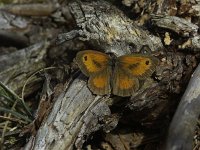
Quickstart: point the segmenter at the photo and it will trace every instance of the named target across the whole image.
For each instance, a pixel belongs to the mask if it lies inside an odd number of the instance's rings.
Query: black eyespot
[[[87,61],[87,56],[84,56],[84,60]]]
[[[149,61],[146,61],[145,64],[148,65],[149,65]]]

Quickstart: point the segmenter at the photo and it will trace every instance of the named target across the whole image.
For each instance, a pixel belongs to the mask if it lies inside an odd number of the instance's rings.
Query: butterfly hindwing
[[[134,54],[130,55],[125,55],[118,58],[117,61],[118,66],[121,68],[127,73],[134,77],[141,79],[143,79],[147,77],[151,76],[151,74],[155,71],[157,64],[158,66],[159,61],[158,59],[152,56],[139,54]]]
[[[124,97],[127,96],[131,96],[135,90],[136,91],[139,87],[139,83],[138,79],[123,71],[124,70],[116,65],[114,71],[114,77],[112,81],[113,81],[112,84],[113,89],[112,90],[113,94],[116,95]]]
[[[95,75],[91,75],[89,78],[88,83],[88,85],[91,91],[95,94],[101,95],[110,94],[111,89],[110,86],[110,78],[111,72],[111,68],[110,66],[108,67],[101,72],[96,73]]]

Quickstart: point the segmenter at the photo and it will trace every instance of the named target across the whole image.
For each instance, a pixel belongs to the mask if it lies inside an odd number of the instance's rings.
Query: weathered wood
[[[98,96],[96,97],[90,92],[87,86],[85,81],[79,79],[75,79],[72,84],[68,87],[66,86],[64,90],[56,100],[55,98],[55,103],[51,112],[48,117],[48,118],[40,128],[35,138],[35,141],[29,141],[25,149],[29,149],[28,145],[32,142],[32,149],[38,150],[39,149],[58,149],[60,150],[65,149],[69,149],[67,150],[73,149],[75,143],[77,148],[81,148],[84,140],[84,137],[89,135],[90,133],[100,129],[103,125],[102,126],[98,119],[106,115],[110,115],[110,111],[108,107],[105,103],[101,102],[102,98]]]
[[[70,3],[68,8],[74,18],[79,29],[78,31],[72,31],[68,34],[62,38],[63,33],[57,40],[57,43],[62,43],[65,39],[70,40],[70,34],[72,39],[76,36],[81,40],[86,41],[97,49],[102,50],[108,53],[113,53],[117,56],[131,53],[140,51],[144,45],[148,46],[152,51],[157,51],[163,49],[163,46],[161,41],[157,36],[151,35],[146,31],[136,25],[133,21],[128,18],[119,10],[115,7],[108,3],[104,1],[95,1],[87,3],[76,2]]]
[[[200,72],[200,65],[199,65],[193,74],[191,79],[185,92],[181,100],[171,123],[166,144],[166,150],[187,150],[192,149],[192,143],[194,135],[194,133],[197,122],[200,112],[199,105],[200,107],[200,80],[199,76]]]
[[[1,17],[0,24],[0,29],[5,30],[10,29],[14,30],[19,29],[23,29],[27,27],[28,25],[29,22],[30,24],[30,20],[28,19],[26,19],[20,16],[16,16],[7,12],[1,10],[0,13],[0,19]]]
[[[31,4],[19,4],[11,5],[7,5],[1,8],[1,10],[3,10],[16,15],[29,16],[47,16],[51,15],[53,11],[58,8],[58,5],[52,3],[46,4],[35,3]]]
[[[20,95],[21,95],[22,89],[25,83],[29,77],[37,71],[38,71],[42,69],[47,65],[44,61],[44,57],[46,56],[47,48],[49,44],[46,42],[41,42],[21,50],[13,52],[14,53],[5,54],[0,56],[0,81],[6,85],[14,91]],[[41,78],[32,77],[31,82],[27,82],[27,87],[24,95],[28,95],[39,88],[41,84],[35,84],[41,82]]]
[[[197,52],[200,51],[200,36],[198,35],[193,37],[192,37],[187,40],[187,41],[178,47],[181,49],[189,49],[189,51],[193,51]]]
[[[161,28],[170,29],[170,30],[175,32],[183,36],[184,37],[194,36],[198,34],[197,33],[199,27],[196,25],[190,22],[185,19],[174,16],[158,15],[154,15],[151,20],[153,24],[154,25],[155,25]]]
[[[151,20],[153,25],[163,29],[167,29],[176,33],[180,36],[188,39],[187,40],[187,41],[182,42],[177,48],[185,50],[184,49],[192,51],[199,51],[200,49],[200,45],[199,43],[200,39],[198,33],[199,27],[196,25],[185,19],[174,16],[158,15],[153,15]]]

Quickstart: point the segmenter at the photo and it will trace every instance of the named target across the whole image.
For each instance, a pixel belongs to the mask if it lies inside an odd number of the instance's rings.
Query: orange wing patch
[[[128,78],[128,76],[123,76],[123,78],[118,79],[120,80],[119,85],[118,85],[120,89],[129,89],[133,87],[134,85],[134,83],[131,78]]]
[[[136,91],[139,87],[139,83],[138,79],[125,73],[122,68],[120,68],[117,66],[116,65],[114,72],[114,79],[112,84],[113,86],[113,94],[116,95],[124,97],[127,96],[131,96],[135,90]]]
[[[102,95],[109,94],[110,94],[111,89],[110,84],[110,77],[111,69],[109,66],[107,69],[103,70],[103,71],[98,73],[94,75],[91,75],[89,78],[88,85],[90,89],[91,89],[94,94]]]
[[[109,56],[103,53],[96,51],[86,50],[88,51],[84,51],[78,52],[78,53],[76,57],[76,59],[81,70],[86,76],[88,76],[95,73],[99,72],[105,69],[108,65],[110,59]]]
[[[92,79],[93,85],[97,88],[104,88],[106,85],[107,77],[105,76],[96,76],[98,77],[93,77],[93,81]]]
[[[123,56],[119,57],[119,66],[126,72],[133,76],[141,78],[144,78],[151,75],[155,69],[155,68],[159,61],[154,57],[143,55],[125,55],[127,56]]]

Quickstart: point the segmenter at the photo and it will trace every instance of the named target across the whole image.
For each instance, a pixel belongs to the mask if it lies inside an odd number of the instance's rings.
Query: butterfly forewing
[[[106,70],[106,69],[109,65],[110,57],[107,55],[103,53],[96,51],[88,50],[84,50],[86,51],[81,51],[77,53],[76,60],[79,66],[79,67],[83,73],[87,76],[89,76],[95,74],[104,70]]]
[[[152,56],[150,56],[139,54],[135,54],[131,55],[125,55],[118,58],[117,61],[118,66],[124,70],[125,72],[134,77],[141,79],[143,79],[149,76],[155,71],[156,67],[157,64],[158,66],[159,61],[158,59]]]

